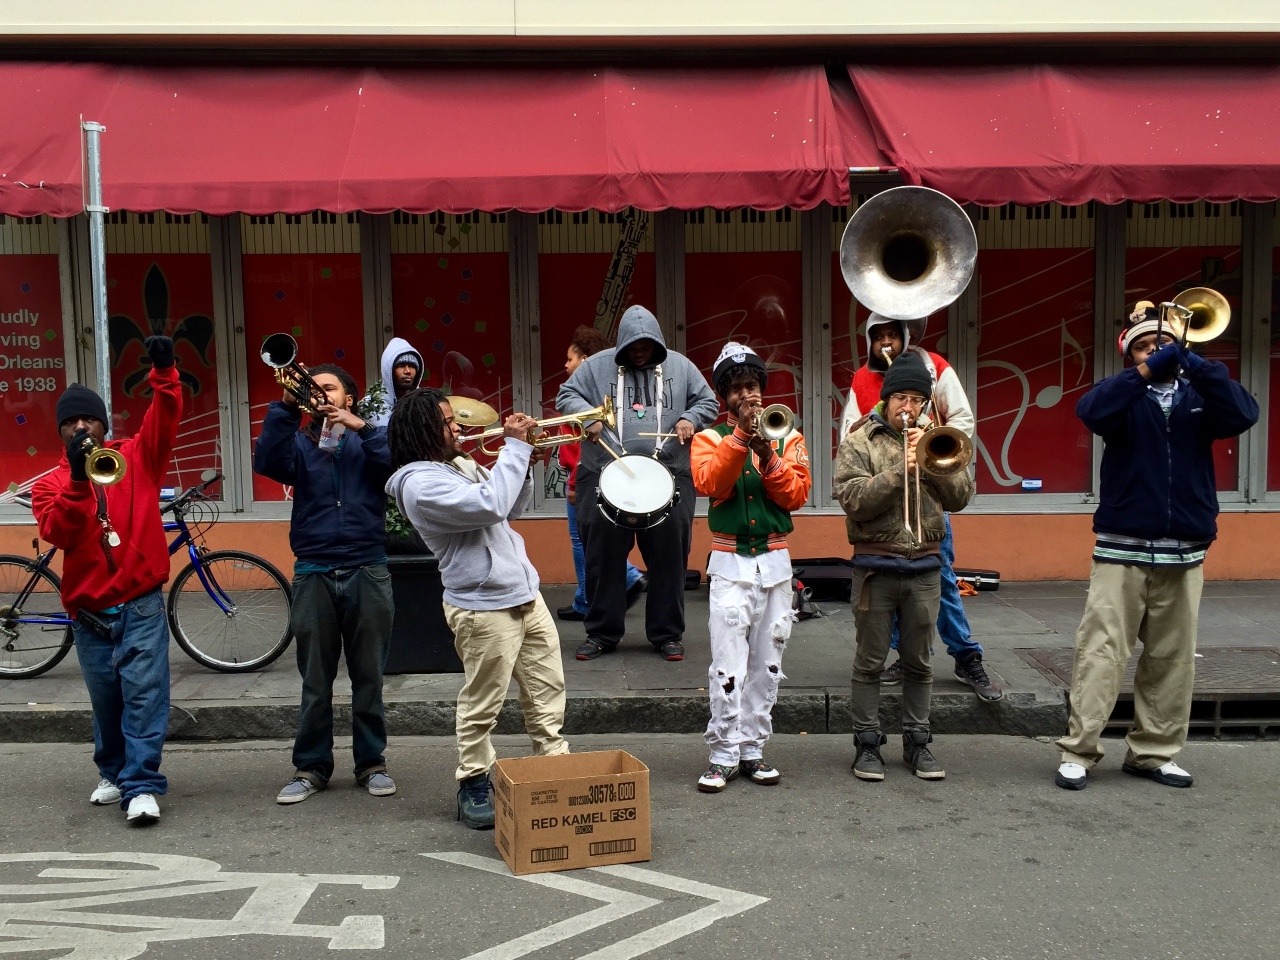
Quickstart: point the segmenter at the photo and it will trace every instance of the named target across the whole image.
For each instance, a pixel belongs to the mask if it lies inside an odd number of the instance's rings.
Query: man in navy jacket
[[[1054,782],[1066,789],[1084,789],[1088,772],[1104,755],[1099,739],[1116,701],[1124,672],[1136,641],[1143,642],[1134,682],[1134,720],[1128,735],[1123,771],[1170,787],[1191,787],[1193,777],[1172,760],[1186,740],[1194,679],[1194,657],[1204,558],[1216,534],[1218,508],[1212,442],[1241,435],[1258,420],[1259,406],[1220,362],[1205,359],[1175,341],[1169,322],[1161,323],[1156,306],[1143,300],[1137,304],[1119,346],[1132,365],[1095,385],[1077,404],[1077,416],[1105,442],[1101,471],[1100,503],[1093,520],[1096,537],[1086,609],[1076,638],[1067,735],[1058,741],[1062,761]]]
[[[309,370],[328,402],[316,406],[316,418],[300,430],[302,415],[296,399],[286,390],[282,401],[270,403],[254,453],[254,471],[293,488],[290,540],[295,559],[291,621],[303,683],[298,729],[293,752],[294,776],[276,798],[281,805],[300,802],[327,786],[334,770],[332,689],[340,655],[344,653],[352,686],[352,729],[355,779],[376,797],[394,794],[397,787],[385,770],[386,735],[382,685],[394,611],[385,547],[385,484],[391,472],[386,431],[357,417],[350,408],[358,395],[353,378],[341,367],[324,363]],[[327,422],[330,432],[344,428],[335,448],[327,451],[320,442],[320,425]]]

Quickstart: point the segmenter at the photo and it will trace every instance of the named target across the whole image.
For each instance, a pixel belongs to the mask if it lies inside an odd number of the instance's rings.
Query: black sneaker
[[[576,649],[575,656],[578,661],[588,661],[593,660],[606,653],[612,652],[613,648],[607,647],[595,639],[588,638]]]
[[[565,607],[557,608],[556,614],[558,618],[563,621],[583,622],[587,615],[578,611],[571,605]]]
[[[903,678],[903,669],[901,660],[899,659],[882,671],[879,677],[879,682],[883,685],[889,686],[902,684]]]
[[[779,771],[768,763],[762,758],[741,759],[739,765],[741,773],[753,782],[762,785],[775,785],[782,779]]]
[[[857,752],[852,768],[854,775],[859,779],[871,781],[883,781],[885,777],[885,766],[879,747],[886,742],[886,737],[877,730],[856,732],[855,737]]]
[[[945,770],[932,754],[928,747],[933,739],[928,730],[912,730],[903,733],[903,758],[905,763],[918,778],[929,780],[940,780],[945,778]]]
[[[995,681],[990,678],[983,664],[981,655],[973,654],[963,660],[957,660],[954,675],[957,680],[973,688],[979,699],[988,702],[999,701],[1003,696],[1003,690]]]
[[[460,781],[457,798],[457,819],[463,822],[469,828],[477,830],[493,829],[495,820],[495,812],[492,804],[490,779],[487,774],[479,774]]]
[[[683,661],[685,653],[684,647],[681,641],[677,640],[670,640],[660,645],[659,651],[665,660],[673,662]]]

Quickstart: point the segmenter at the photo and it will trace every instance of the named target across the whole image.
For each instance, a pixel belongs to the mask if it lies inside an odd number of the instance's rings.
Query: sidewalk
[[[932,723],[937,733],[997,733],[1055,737],[1066,727],[1065,684],[1034,660],[1068,662],[1088,585],[1082,582],[1004,583],[998,591],[981,593],[964,601],[975,636],[985,646],[987,667],[1006,689],[1004,700],[988,705],[952,677],[952,662],[941,648],[936,652]],[[653,732],[699,733],[706,727],[708,647],[706,585],[686,593],[686,659],[676,664],[663,661],[643,639],[643,600],[628,615],[629,634],[617,652],[590,662],[576,662],[572,653],[584,635],[580,623],[559,623],[569,697],[566,734]],[[174,645],[171,650],[173,706],[170,739],[292,739],[300,685],[291,650],[265,671],[251,674],[217,674],[195,664]],[[837,733],[849,731],[848,683],[853,647],[852,615],[847,603],[819,603],[825,617],[796,624],[782,665],[786,675],[773,716],[777,733]],[[1237,654],[1231,648],[1270,648],[1252,651],[1242,680],[1249,703],[1280,701],[1280,584],[1264,581],[1206,583],[1200,618],[1200,650],[1225,662]],[[0,741],[90,742],[92,720],[74,652],[50,672],[32,680],[0,680]],[[385,685],[390,735],[453,735],[455,697],[461,685],[461,674],[388,676]],[[899,688],[885,688],[881,707],[886,731],[898,728]],[[519,733],[523,729],[517,703],[508,700],[498,732]],[[551,610],[570,602],[570,586],[548,586],[543,593]],[[336,733],[349,729],[349,714],[339,706]],[[339,702],[347,702],[350,689],[340,671]]]

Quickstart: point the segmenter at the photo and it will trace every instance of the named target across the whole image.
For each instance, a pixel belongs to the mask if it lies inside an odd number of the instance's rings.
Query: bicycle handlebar
[[[223,479],[223,473],[217,472],[211,477],[205,479],[189,488],[161,508],[161,514],[169,513],[185,507],[190,500],[199,495],[203,495],[206,490]]]

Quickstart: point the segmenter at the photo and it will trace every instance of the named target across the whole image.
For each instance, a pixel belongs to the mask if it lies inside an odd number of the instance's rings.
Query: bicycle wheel
[[[198,574],[196,565],[190,563],[177,575],[168,593],[168,621],[175,640],[193,660],[213,670],[233,673],[254,671],[270,664],[282,654],[293,638],[289,626],[291,587],[283,575],[264,559],[243,551],[222,550],[203,553],[198,564],[209,584],[207,589]],[[216,598],[227,606],[225,611]]]
[[[31,559],[3,554],[0,558],[0,677],[29,678],[42,674],[60,662],[71,648],[74,642],[71,627],[65,623],[66,615],[61,603],[59,577],[44,568],[38,569]],[[37,582],[19,609],[15,609],[15,600],[31,580],[34,571]],[[19,623],[14,618],[19,616],[36,618],[63,619],[62,623]]]

